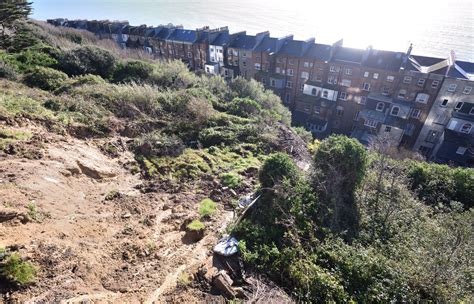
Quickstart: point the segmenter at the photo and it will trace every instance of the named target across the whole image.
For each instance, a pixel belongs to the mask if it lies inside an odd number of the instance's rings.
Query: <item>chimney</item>
[[[294,36],[292,35],[288,35],[284,37],[278,39],[276,47],[275,53],[278,53],[282,47],[285,42],[291,40],[293,40]]]
[[[315,39],[316,38],[312,37],[308,39],[304,42],[303,47],[302,54],[304,55],[313,44],[315,44]]]
[[[410,56],[412,52],[413,48],[413,44],[411,42],[410,45],[406,53],[406,56]]]

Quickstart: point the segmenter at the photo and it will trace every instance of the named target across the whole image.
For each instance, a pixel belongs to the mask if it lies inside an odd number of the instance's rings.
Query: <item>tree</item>
[[[26,19],[32,10],[32,3],[25,0],[2,0],[0,3],[0,34],[2,38],[5,37],[5,30],[14,26],[14,23],[19,20]]]
[[[315,154],[315,163],[313,175],[313,185],[316,191],[319,195],[322,206],[321,215],[322,224],[330,228],[333,232],[345,234],[346,239],[351,239],[356,235],[359,223],[359,215],[355,200],[355,191],[364,177],[367,163],[367,153],[364,147],[358,142],[345,136],[335,136],[333,135],[321,143]]]

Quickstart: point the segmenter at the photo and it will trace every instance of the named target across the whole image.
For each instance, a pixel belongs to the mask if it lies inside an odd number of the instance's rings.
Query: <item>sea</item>
[[[33,18],[43,20],[50,18],[127,20],[134,25],[146,24],[152,26],[172,23],[190,29],[200,28],[207,25],[213,28],[228,26],[231,32],[247,31],[248,35],[269,30],[272,37],[282,37],[293,33],[295,39],[305,40],[314,37],[318,43],[332,44],[342,38],[346,47],[365,48],[369,46],[383,50],[406,51],[411,43],[414,47],[413,54],[447,58],[452,49],[460,60],[474,61],[474,0],[292,0],[33,0]]]

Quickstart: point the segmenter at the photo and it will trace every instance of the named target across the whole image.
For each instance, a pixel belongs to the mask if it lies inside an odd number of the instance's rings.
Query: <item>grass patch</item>
[[[28,210],[28,215],[30,218],[31,219],[35,221],[40,221],[40,214],[35,203],[33,202],[31,202],[26,206]]]
[[[18,141],[22,141],[29,140],[32,136],[33,135],[29,132],[21,131],[16,131],[8,129],[0,129],[0,150],[1,150],[5,149],[8,145],[12,144]]]
[[[191,222],[191,223],[187,225],[187,228],[192,231],[199,231],[205,229],[205,224],[200,221],[200,220],[197,219]]]
[[[242,184],[242,178],[239,174],[232,172],[227,172],[229,173],[224,173],[220,175],[222,182],[225,186],[232,188],[239,188]]]
[[[182,272],[178,277],[177,282],[178,286],[180,286],[184,287],[189,286],[192,282],[192,277],[189,273],[185,272]]]
[[[11,254],[7,259],[5,263],[1,268],[0,272],[8,281],[14,282],[20,285],[26,285],[30,283],[35,279],[36,275],[36,270],[34,266],[29,262],[22,261],[21,257],[17,254]]]
[[[210,199],[205,199],[200,203],[199,213],[201,217],[209,217],[216,213],[217,208],[217,204],[213,201]]]

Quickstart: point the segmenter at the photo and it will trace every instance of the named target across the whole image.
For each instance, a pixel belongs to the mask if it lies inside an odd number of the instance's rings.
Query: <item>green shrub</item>
[[[224,173],[220,175],[222,182],[225,186],[235,189],[240,187],[242,184],[242,178],[239,174],[231,172],[227,173]]]
[[[116,62],[116,59],[114,55],[108,51],[97,47],[89,46],[84,46],[66,52],[60,57],[59,63],[62,71],[71,76],[90,74],[98,75],[104,78],[109,78],[112,74],[114,70]]]
[[[116,68],[113,75],[113,81],[117,83],[128,82],[145,82],[149,81],[154,69],[153,65],[146,62],[140,61],[127,61],[129,62],[119,63]]]
[[[251,117],[256,115],[260,112],[261,108],[261,106],[255,101],[251,99],[247,98],[234,98],[228,107],[229,111],[231,114],[243,117]]]
[[[276,153],[271,155],[264,163],[259,173],[259,180],[262,187],[266,188],[270,188],[282,181],[284,179],[295,180],[298,175],[298,170],[296,166],[292,160],[287,154],[283,153]]]
[[[201,222],[202,221],[195,219],[197,220],[193,220],[191,223],[186,226],[189,230],[194,231],[199,231],[205,229],[205,224]]]
[[[312,142],[313,140],[313,138],[312,133],[307,130],[303,127],[297,127],[292,129],[308,144]]]
[[[16,80],[18,77],[18,75],[14,67],[7,63],[0,60],[0,78],[4,78],[10,80]]]
[[[217,206],[215,202],[210,199],[204,199],[200,204],[199,213],[201,217],[209,217],[213,215],[216,211],[217,210]]]
[[[31,263],[22,261],[21,257],[16,254],[11,254],[7,259],[3,266],[0,266],[1,267],[0,271],[3,276],[7,279],[11,281],[21,285],[25,285],[31,283],[35,279],[36,273],[36,269]]]
[[[145,135],[135,140],[133,144],[133,148],[136,154],[140,154],[146,156],[156,156],[160,157],[165,156],[178,156],[183,152],[185,147],[182,141],[177,137],[173,135],[168,135],[158,132],[154,132]]]
[[[42,67],[37,67],[32,69],[29,73],[25,75],[24,81],[28,86],[42,88],[40,89],[53,91],[61,87],[68,78],[68,76],[64,73],[50,68]]]

